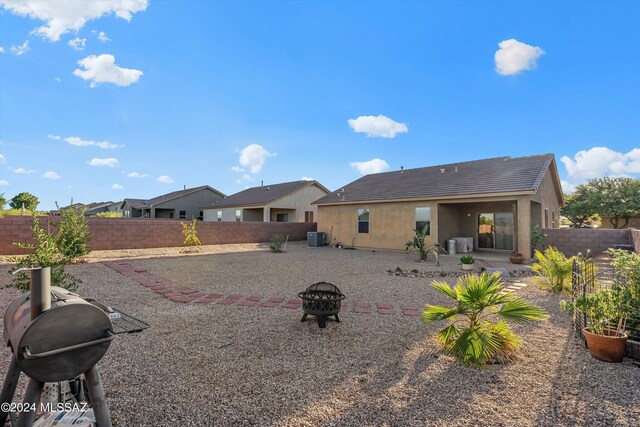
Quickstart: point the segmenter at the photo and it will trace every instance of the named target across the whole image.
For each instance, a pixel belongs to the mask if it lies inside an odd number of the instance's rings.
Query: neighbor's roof
[[[231,207],[251,205],[263,205],[271,202],[293,192],[306,187],[315,185],[329,193],[329,190],[316,181],[310,181],[303,180],[297,181],[253,187],[226,197],[215,202],[209,206],[203,207],[206,209],[211,209],[223,207]]]
[[[135,208],[146,208],[150,207],[175,199],[179,198],[184,196],[204,189],[208,189],[221,195],[221,197],[225,197],[225,195],[219,191],[207,185],[203,186],[195,187],[176,191],[162,195],[156,197],[148,200],[132,199],[124,199],[129,202],[129,204]]]
[[[367,175],[314,202],[316,204],[347,203],[361,201],[426,198],[492,193],[536,192],[548,167],[555,161],[552,153],[519,158],[503,157],[442,165]]]

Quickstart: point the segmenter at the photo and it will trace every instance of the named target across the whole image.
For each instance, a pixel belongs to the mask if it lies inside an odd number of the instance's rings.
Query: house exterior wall
[[[153,208],[158,210],[165,209],[174,209],[174,219],[179,219],[179,210],[186,210],[186,218],[184,219],[190,220],[194,218],[198,218],[203,206],[211,205],[215,201],[223,198],[223,195],[214,191],[204,188],[178,198],[154,205]]]
[[[552,174],[550,167],[546,172],[539,188],[535,195],[531,196],[532,201],[540,203],[540,212],[538,218],[534,217],[532,219],[532,225],[538,224],[540,229],[545,228],[559,228],[560,222],[559,220],[560,210],[559,196]],[[545,209],[548,209],[548,216],[549,214],[548,224],[544,223],[545,215]]]

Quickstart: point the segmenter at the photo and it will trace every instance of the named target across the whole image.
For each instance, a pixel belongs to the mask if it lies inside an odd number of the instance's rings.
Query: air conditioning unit
[[[307,241],[308,247],[320,247],[325,245],[325,233],[323,232],[308,232],[307,235]]]
[[[471,237],[456,237],[452,238],[456,241],[456,251],[459,253],[469,253],[473,251],[473,238]]]

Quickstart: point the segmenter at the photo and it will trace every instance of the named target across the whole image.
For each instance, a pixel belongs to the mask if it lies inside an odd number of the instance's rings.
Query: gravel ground
[[[594,361],[571,332],[569,316],[559,310],[558,297],[529,286],[517,292],[549,310],[550,320],[515,329],[524,335],[524,350],[517,362],[480,369],[463,367],[437,349],[430,336],[438,326],[424,326],[417,317],[341,313],[342,323],[329,322],[323,331],[313,322],[300,323],[301,310],[174,303],[98,263],[70,266],[68,270],[85,281],[77,291],[146,321],[153,327],[141,333],[117,337],[99,365],[115,426],[340,426],[476,426],[636,426],[640,425],[640,368],[629,360],[617,365]],[[325,280],[338,285],[351,301],[424,304],[445,302],[429,288],[427,279],[388,276],[386,269],[433,269],[433,262],[415,263],[415,255],[388,252],[346,251],[329,248],[308,248],[294,243],[285,254],[272,254],[264,250],[172,258],[131,260],[127,262],[197,289],[248,295],[291,297],[314,281]],[[1,288],[0,313],[19,294],[16,290]],[[9,358],[8,348],[0,357],[0,375],[4,377]],[[0,267],[0,286],[9,282],[7,265]],[[450,257],[447,268],[454,268],[458,261]]]

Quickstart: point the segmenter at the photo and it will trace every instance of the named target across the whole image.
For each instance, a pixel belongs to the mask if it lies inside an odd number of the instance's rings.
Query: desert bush
[[[122,218],[123,216],[121,212],[102,212],[96,214],[96,217],[105,218]]]
[[[465,275],[458,280],[453,289],[447,283],[435,281],[432,285],[435,290],[454,301],[453,307],[426,305],[422,317],[425,323],[446,320],[449,325],[435,334],[436,341],[449,353],[453,355],[462,363],[482,366],[490,362],[507,362],[513,360],[522,344],[521,338],[510,330],[508,322],[519,324],[546,319],[548,316],[543,309],[517,296],[512,292],[506,292],[499,273],[489,274],[485,272],[480,275]]]
[[[61,219],[59,222],[52,222],[51,225],[58,229],[55,238],[58,249],[64,256],[70,260],[86,255],[90,252],[88,248],[88,243],[91,237],[91,234],[84,214],[84,210],[72,209],[64,209],[60,211]]]
[[[554,292],[562,292],[569,293],[571,289],[571,278],[573,257],[566,258],[563,253],[552,246],[550,246],[542,252],[535,250],[534,255],[536,262],[532,267],[533,272],[540,275],[533,280],[539,283],[541,288]]]
[[[181,222],[182,230],[184,238],[183,241],[183,245],[189,247],[191,251],[199,251],[200,247],[202,243],[198,237],[196,226],[197,220],[193,219],[191,223]]]
[[[51,284],[71,290],[75,290],[82,281],[71,274],[65,271],[64,267],[70,259],[59,250],[56,237],[49,231],[41,228],[39,219],[37,215],[33,215],[33,221],[32,230],[35,235],[36,243],[15,243],[17,247],[34,250],[33,252],[23,257],[15,257],[11,260],[17,262],[16,266],[8,271],[12,273],[21,268],[40,267],[51,267]],[[30,275],[26,272],[20,272],[13,276],[13,280],[9,285],[17,288],[22,291],[26,291],[30,289]]]
[[[284,236],[281,234],[275,234],[271,237],[270,241],[270,245],[269,245],[271,252],[276,253],[282,253],[283,251],[282,246],[285,240]]]

